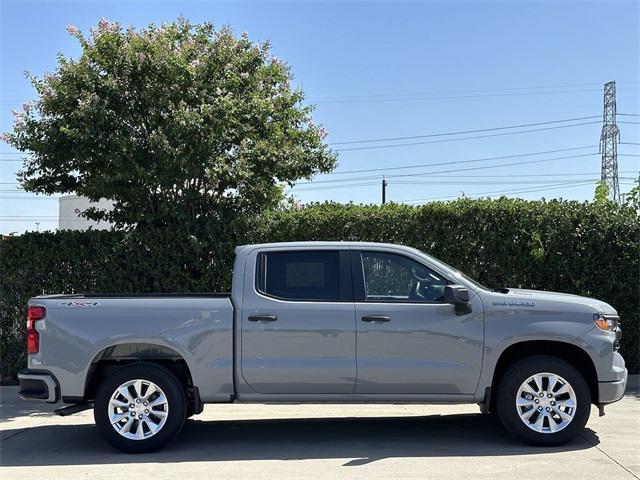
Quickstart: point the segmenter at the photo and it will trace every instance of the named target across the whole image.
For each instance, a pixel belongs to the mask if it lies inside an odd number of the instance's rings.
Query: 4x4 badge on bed
[[[59,303],[59,306],[64,307],[77,307],[81,308],[92,307],[96,307],[100,306],[100,302],[96,301],[64,301]]]

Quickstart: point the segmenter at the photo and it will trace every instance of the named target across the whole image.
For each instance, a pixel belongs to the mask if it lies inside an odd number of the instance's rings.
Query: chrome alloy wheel
[[[524,424],[531,429],[539,433],[555,433],[567,427],[573,419],[576,412],[577,402],[576,394],[568,381],[558,375],[547,372],[534,374],[522,383],[516,395],[515,402],[517,413]]]
[[[151,437],[158,433],[166,423],[169,411],[169,407],[167,397],[159,386],[147,380],[137,379],[125,382],[115,390],[109,402],[109,419],[114,429],[122,436],[131,440],[143,440]]]

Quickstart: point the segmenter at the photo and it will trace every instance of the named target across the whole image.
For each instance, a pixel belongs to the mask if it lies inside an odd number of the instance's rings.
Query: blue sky
[[[616,79],[618,112],[640,115],[640,3],[615,1],[587,2],[350,2],[181,2],[123,1],[47,2],[2,0],[0,15],[1,42],[0,131],[11,129],[11,112],[34,95],[23,71],[40,75],[55,68],[58,51],[72,57],[79,54],[78,42],[64,31],[68,23],[86,31],[102,17],[138,27],[186,16],[193,22],[209,20],[218,25],[229,24],[238,34],[246,30],[253,40],[271,40],[274,54],[291,64],[296,84],[305,90],[309,102],[318,104],[314,117],[328,129],[330,143],[436,134],[595,116],[602,113],[602,83]],[[380,202],[380,175],[388,175],[387,200],[414,201],[506,192],[527,199],[560,197],[581,200],[592,199],[594,183],[568,183],[598,178],[600,159],[596,154],[600,128],[597,117],[567,123],[590,123],[580,126],[539,130],[568,124],[560,123],[522,128],[540,131],[461,140],[470,136],[510,133],[518,129],[407,140],[333,145],[340,155],[337,172],[368,169],[390,170],[321,176],[313,183],[294,188],[294,194],[303,201]],[[57,199],[34,199],[32,194],[11,192],[20,163],[5,160],[16,158],[8,145],[0,142],[0,183],[0,233],[35,229],[39,219],[41,230],[56,227]],[[622,124],[619,164],[623,192],[630,189],[640,165],[640,145],[640,130],[640,117],[627,116],[617,119],[637,123]],[[554,151],[564,151],[481,162],[442,164],[491,157]],[[442,165],[394,170],[404,165]],[[416,145],[385,147],[397,143],[420,143]],[[352,150],[375,145],[386,148]]]

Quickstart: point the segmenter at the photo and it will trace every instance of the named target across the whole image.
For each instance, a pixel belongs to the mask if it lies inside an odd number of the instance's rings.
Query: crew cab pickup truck
[[[490,290],[439,260],[415,249],[399,245],[347,242],[302,242],[240,246],[236,250],[231,294],[141,294],[46,295],[30,299],[28,310],[28,368],[19,373],[21,396],[68,404],[56,411],[64,415],[93,407],[97,429],[111,444],[127,452],[143,452],[157,449],[176,437],[187,418],[201,412],[205,403],[303,403],[307,402],[478,403],[484,413],[496,412],[507,430],[527,442],[540,445],[558,445],[575,437],[585,426],[593,403],[604,413],[604,405],[622,398],[628,376],[624,361],[617,351],[620,337],[619,318],[612,306],[594,299],[565,294],[516,289]]]

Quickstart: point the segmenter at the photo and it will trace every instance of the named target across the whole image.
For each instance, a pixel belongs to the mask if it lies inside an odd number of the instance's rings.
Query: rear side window
[[[257,269],[256,285],[259,292],[281,299],[292,300],[337,301],[341,299],[340,288],[340,260],[338,251],[294,251],[292,252],[267,252],[259,254]]]

